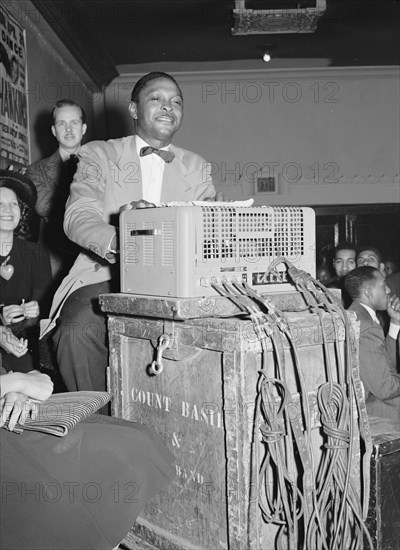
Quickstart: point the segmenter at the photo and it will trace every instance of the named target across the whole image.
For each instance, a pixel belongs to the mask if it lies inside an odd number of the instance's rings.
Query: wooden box
[[[391,420],[371,417],[369,421],[373,448],[371,460],[371,485],[369,509],[367,521],[367,527],[372,538],[375,550],[398,550],[400,546],[400,424]]]
[[[211,317],[211,308],[197,312],[198,302],[182,309],[182,303],[150,299],[147,308],[143,297],[138,301],[131,295],[105,295],[100,298],[102,309],[108,313],[110,352],[109,382],[113,397],[113,415],[140,422],[155,428],[176,457],[176,478],[167,489],[149,503],[133,527],[133,532],[160,549],[204,549],[215,550],[272,549],[276,547],[277,526],[263,521],[258,507],[255,451],[264,452],[255,425],[257,386],[261,369],[265,368],[271,377],[277,375],[272,344],[267,338],[265,354],[252,322],[248,319]],[[314,456],[314,471],[318,466],[322,443],[316,391],[327,378],[319,317],[304,310],[287,314],[298,354],[307,390],[312,428],[310,437]],[[343,362],[344,327],[340,319],[324,314],[323,322],[327,345],[326,351],[334,371],[338,353]],[[288,342],[283,340],[286,385],[293,400],[293,411],[301,418],[297,368],[294,364],[293,351]],[[359,495],[360,455],[358,421],[354,417],[352,480]],[[149,368],[156,357],[159,338],[163,335],[170,341],[162,356],[163,371],[156,375],[149,375]],[[188,315],[202,317],[182,319],[185,310]],[[338,347],[334,345],[335,336],[339,341]],[[312,508],[312,502],[306,502],[305,506]],[[311,462],[306,469],[312,470]]]

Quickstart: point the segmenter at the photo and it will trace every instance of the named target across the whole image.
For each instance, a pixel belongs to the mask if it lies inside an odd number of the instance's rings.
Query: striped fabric
[[[39,431],[62,437],[68,434],[71,429],[79,422],[91,415],[111,400],[111,394],[107,392],[87,391],[72,392],[59,393],[52,395],[46,402],[38,404],[38,412],[35,419],[27,418],[24,425],[17,423],[12,431],[19,434],[26,430]],[[3,427],[8,429],[8,420]]]

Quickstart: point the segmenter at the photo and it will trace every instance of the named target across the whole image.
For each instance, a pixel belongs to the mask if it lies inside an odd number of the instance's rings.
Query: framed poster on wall
[[[0,4],[0,141],[0,167],[5,168],[12,164],[16,170],[29,163],[28,124],[28,113],[26,93],[26,45],[24,29],[4,7]]]

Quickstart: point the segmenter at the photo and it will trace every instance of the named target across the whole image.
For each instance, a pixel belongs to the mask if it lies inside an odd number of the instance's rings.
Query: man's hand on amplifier
[[[141,200],[131,202],[120,207],[119,213],[121,213],[126,210],[136,209],[143,208],[152,208],[156,207],[156,205],[143,199],[139,199]],[[116,263],[117,259],[118,248],[117,244],[118,238],[115,234],[106,254],[105,253],[105,257],[110,264]]]
[[[216,195],[212,198],[208,198],[204,199],[205,201],[210,202],[232,202],[229,198],[228,200],[222,191],[220,191],[216,193]]]
[[[120,213],[125,210],[135,209],[144,208],[149,208],[156,207],[156,204],[147,201],[143,199],[139,199],[141,200],[131,202],[120,207]]]
[[[228,199],[226,199],[224,194],[222,191],[218,191],[212,199],[204,199],[204,201],[209,202],[219,202],[224,201],[224,202]]]
[[[117,262],[118,244],[118,237],[116,233],[113,237],[108,249],[107,254],[106,252],[105,257],[110,264],[113,264]]]

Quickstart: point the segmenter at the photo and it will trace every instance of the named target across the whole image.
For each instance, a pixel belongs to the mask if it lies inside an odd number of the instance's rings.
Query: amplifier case
[[[210,284],[237,281],[247,283],[261,292],[278,292],[289,291],[293,288],[288,280],[285,264],[277,264],[275,274],[265,274],[271,263],[279,256],[284,256],[298,268],[315,276],[315,213],[311,208],[299,207],[255,207],[213,206],[210,201],[210,206],[182,206],[139,209],[123,209],[119,217],[120,230],[121,292],[180,298],[211,296],[218,294]]]

